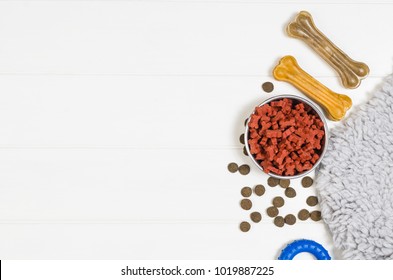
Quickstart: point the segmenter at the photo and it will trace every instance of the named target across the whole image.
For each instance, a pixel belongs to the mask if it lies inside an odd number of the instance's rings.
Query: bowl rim
[[[279,179],[295,179],[303,177],[308,174],[315,170],[322,160],[326,152],[328,146],[329,140],[329,131],[326,118],[323,113],[316,104],[312,101],[308,99],[296,95],[286,94],[281,94],[268,98],[256,106],[247,119],[245,133],[245,145],[247,153],[253,162],[261,171],[270,176]],[[279,175],[274,173],[268,172],[270,173],[265,173],[262,168],[250,152],[248,141],[249,129],[248,125],[250,118],[255,112],[256,107],[260,107],[266,104],[279,99],[284,99],[282,98],[294,99],[301,102],[305,103],[311,107],[317,114],[324,123],[324,130],[325,134],[324,137],[325,143],[320,157],[310,170],[305,171],[299,174],[288,176]]]

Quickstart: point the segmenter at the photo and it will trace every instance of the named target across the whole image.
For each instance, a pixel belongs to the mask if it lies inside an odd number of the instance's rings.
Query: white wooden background
[[[0,259],[274,259],[285,244],[297,238],[310,238],[322,243],[336,259],[340,253],[333,249],[331,236],[322,222],[298,222],[293,227],[276,228],[266,216],[247,233],[240,232],[237,225],[249,215],[239,207],[240,188],[266,182],[266,177],[255,168],[246,176],[228,173],[226,166],[231,161],[252,164],[243,154],[238,138],[242,132],[244,119],[257,103],[273,94],[264,94],[259,86],[266,81],[272,81],[271,70],[281,56],[292,53],[303,68],[335,91],[349,94],[356,105],[366,100],[392,69],[393,45],[393,8],[392,1],[265,1],[261,0],[183,1],[0,1]],[[318,27],[353,58],[365,62],[370,66],[371,74],[357,90],[344,90],[332,69],[303,43],[284,34],[284,27],[299,10],[307,10],[312,13]],[[281,214],[294,213],[305,206],[305,198],[316,190],[300,188],[299,179],[292,182],[299,195],[287,203]],[[263,198],[253,198],[254,210],[263,212],[273,196],[284,194],[280,188],[269,189]],[[300,94],[297,90],[283,83],[275,82],[275,93]]]

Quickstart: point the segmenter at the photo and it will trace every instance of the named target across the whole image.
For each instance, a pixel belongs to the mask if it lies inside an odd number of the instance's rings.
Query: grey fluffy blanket
[[[334,245],[342,251],[342,257],[346,259],[393,259],[393,77],[389,77],[378,91],[373,96],[369,102],[354,109],[353,113],[338,127],[331,130],[329,147],[317,173],[316,184],[322,211],[322,216],[333,236]]]

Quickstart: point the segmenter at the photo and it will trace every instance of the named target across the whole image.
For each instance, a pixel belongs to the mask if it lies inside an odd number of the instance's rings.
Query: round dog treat
[[[247,156],[248,156],[247,150],[245,146],[243,148],[243,154]]]
[[[278,196],[274,198],[273,201],[273,205],[278,208],[283,206],[284,204],[284,199],[281,197]]]
[[[241,134],[239,138],[239,140],[241,144],[245,144],[245,138],[244,134]]]
[[[268,216],[274,218],[272,217],[276,217],[277,216],[279,212],[277,208],[274,206],[272,206],[266,209],[266,211]]]
[[[320,221],[321,219],[321,212],[319,211],[312,211],[310,214],[310,218],[314,221]]]
[[[315,196],[309,196],[306,200],[307,205],[312,206],[314,206],[318,204],[318,198]]]
[[[301,182],[302,186],[305,188],[306,188],[310,187],[313,183],[313,179],[311,177],[307,176],[303,178]]]
[[[247,232],[249,231],[251,227],[250,223],[244,221],[240,223],[240,230],[243,232]]]
[[[296,222],[296,218],[293,214],[289,214],[285,216],[284,220],[286,224],[290,225],[294,225]]]
[[[269,93],[273,91],[274,87],[274,85],[270,82],[266,82],[262,84],[262,88],[265,92]]]
[[[280,179],[279,181],[279,185],[283,188],[288,188],[290,184],[290,180],[288,179]]]
[[[262,219],[262,215],[258,212],[252,212],[250,215],[251,220],[255,223],[259,223]]]
[[[249,174],[250,170],[250,166],[246,164],[244,164],[240,166],[239,167],[238,169],[240,174],[245,175]]]
[[[277,216],[276,218],[275,216],[274,223],[277,227],[283,227],[285,222],[283,217],[281,216]]]
[[[265,191],[265,187],[262,185],[256,185],[254,189],[254,191],[257,196],[261,196],[264,195]]]
[[[285,194],[288,198],[292,198],[296,196],[296,192],[295,189],[294,189],[290,187],[289,187],[285,189]]]
[[[249,187],[244,187],[241,189],[241,193],[243,197],[250,197],[252,193],[252,189]]]
[[[307,209],[303,209],[299,211],[298,216],[299,220],[305,221],[306,220],[310,217],[310,214],[308,210]]]
[[[233,163],[229,163],[228,166],[228,171],[232,173],[234,173],[238,171],[238,165],[236,163],[232,162]]]
[[[251,200],[247,199],[242,199],[240,203],[242,209],[246,210],[250,210],[252,208],[252,204]]]
[[[274,187],[278,185],[279,183],[279,179],[273,177],[269,177],[267,182],[269,183],[267,184],[271,187]]]

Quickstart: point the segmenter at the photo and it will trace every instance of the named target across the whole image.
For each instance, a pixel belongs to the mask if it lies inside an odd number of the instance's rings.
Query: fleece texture
[[[343,259],[393,259],[393,77],[389,77],[366,104],[360,106],[341,124],[330,131],[330,142],[316,178],[316,184],[322,212],[322,216],[332,233],[335,247],[341,250]]]

